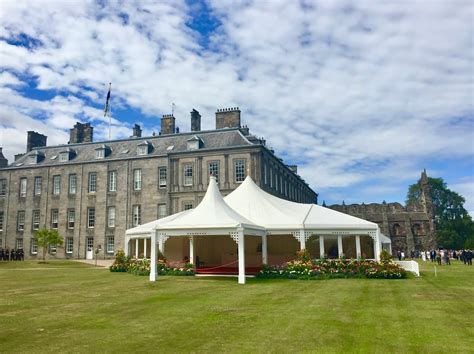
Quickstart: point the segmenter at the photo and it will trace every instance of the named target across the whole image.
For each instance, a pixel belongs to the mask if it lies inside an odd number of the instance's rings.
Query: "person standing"
[[[472,260],[474,255],[472,251],[473,250],[468,249],[467,252],[467,264],[472,266]]]

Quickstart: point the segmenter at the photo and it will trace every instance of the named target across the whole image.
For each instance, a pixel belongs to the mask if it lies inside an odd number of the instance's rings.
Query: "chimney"
[[[190,113],[191,113],[191,131],[200,131],[201,129],[201,116],[199,112],[197,110],[193,109]]]
[[[88,142],[92,142],[93,140],[93,127],[88,123],[83,124],[79,122],[77,122],[71,130],[70,128],[70,139],[69,144],[83,143]]]
[[[30,152],[33,148],[46,146],[47,142],[47,136],[41,134],[34,131],[28,131],[27,134],[27,151],[25,152]]]
[[[133,137],[141,137],[142,135],[142,131],[140,125],[136,124],[135,124],[133,128],[132,138]]]
[[[218,109],[216,112],[216,129],[229,128],[240,128],[241,121],[240,114],[241,112],[237,106],[233,108]]]
[[[2,147],[0,147],[0,168],[3,168],[8,166],[8,161],[4,156],[2,152]]]
[[[174,134],[175,132],[175,118],[172,113],[167,115],[163,115],[161,119],[161,134],[163,135],[170,134]]]

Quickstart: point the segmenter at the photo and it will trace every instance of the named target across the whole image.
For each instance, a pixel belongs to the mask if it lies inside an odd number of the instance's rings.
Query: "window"
[[[96,172],[91,172],[89,173],[88,186],[88,192],[91,193],[95,193],[97,188],[97,176]]]
[[[68,221],[67,219],[68,225],[68,229],[74,229],[75,225],[75,209],[68,209],[67,215]]]
[[[72,254],[73,252],[73,238],[71,237],[67,237],[65,241],[66,251],[67,254]]]
[[[92,237],[87,237],[86,241],[87,251],[92,251],[94,247],[94,238]]]
[[[245,165],[245,160],[241,159],[234,161],[234,170],[235,182],[243,182],[246,176]]]
[[[115,227],[115,219],[116,211],[115,206],[112,206],[108,207],[108,222],[107,224],[109,228],[111,228]]]
[[[20,231],[24,231],[25,225],[25,211],[23,210],[19,211],[18,210],[17,223],[17,230]]]
[[[57,246],[56,244],[52,244],[50,245],[49,246],[49,253],[54,255],[55,253],[56,255],[57,250]]]
[[[59,156],[59,161],[61,162],[65,162],[69,160],[69,152],[61,152]]]
[[[19,249],[23,249],[23,239],[19,238],[17,239],[16,240],[16,247],[17,251]]]
[[[0,231],[3,231],[4,219],[4,212],[2,211],[0,211]],[[0,246],[1,248],[1,244]]]
[[[160,219],[167,216],[167,211],[166,204],[158,204],[158,219]]]
[[[189,164],[188,165],[184,165],[184,181],[183,181],[185,186],[189,186],[193,185],[193,166]]]
[[[193,208],[193,203],[191,202],[185,202],[184,205],[184,210],[194,209]]]
[[[6,196],[7,184],[7,180],[5,179],[0,179],[0,197],[2,197]]]
[[[137,154],[140,155],[147,155],[148,151],[148,144],[144,144],[137,147]]]
[[[273,176],[273,169],[274,168],[270,167],[270,188],[273,188],[274,181]]]
[[[88,208],[87,211],[87,224],[88,228],[94,228],[95,226],[95,208]]]
[[[133,189],[137,191],[141,190],[142,188],[142,173],[141,169],[136,169],[134,170],[133,179]]]
[[[111,192],[115,192],[116,190],[116,179],[117,175],[116,171],[109,171],[108,174],[108,190]]]
[[[42,187],[42,178],[41,176],[37,176],[35,177],[34,190],[34,195],[37,196],[41,195]]]
[[[51,212],[51,228],[56,229],[58,228],[59,220],[59,213],[58,209],[52,209]]]
[[[114,236],[107,236],[106,243],[106,252],[109,253],[114,253]]]
[[[59,195],[60,193],[60,177],[59,175],[55,175],[54,177],[53,175],[53,195]]]
[[[37,241],[34,237],[33,239],[32,237],[30,245],[31,247],[31,254],[36,255],[38,252],[38,246]]]
[[[69,177],[69,194],[76,194],[77,181],[77,177],[76,174],[70,174]]]
[[[21,178],[20,181],[20,194],[19,192],[20,197],[26,197],[27,191],[27,178]]]
[[[137,226],[141,224],[141,206],[139,205],[133,205],[132,208],[132,225],[133,227]]]
[[[167,182],[167,168],[165,167],[159,167],[158,171],[159,179],[159,188],[166,188]]]
[[[103,159],[105,156],[105,149],[97,149],[95,154],[95,158],[98,159]]]
[[[268,184],[267,175],[267,165],[268,164],[264,163],[264,184],[266,185]]]
[[[209,162],[208,167],[209,176],[212,176],[216,177],[217,184],[219,181],[219,162],[217,161],[212,161],[214,162]]]
[[[33,230],[39,230],[40,226],[40,210],[33,210],[32,215],[32,226]]]

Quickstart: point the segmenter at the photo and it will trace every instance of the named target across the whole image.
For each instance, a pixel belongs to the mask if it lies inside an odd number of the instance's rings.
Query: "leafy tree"
[[[463,248],[468,239],[474,237],[474,224],[471,217],[464,207],[465,200],[462,196],[455,192],[450,190],[442,178],[433,178],[427,177],[427,183],[430,188],[430,195],[433,205],[433,209],[437,231],[437,240],[439,245],[448,248]],[[423,195],[423,189],[421,178],[416,184],[410,185],[407,195],[407,203],[422,201]]]
[[[34,238],[36,241],[38,246],[43,248],[43,262],[45,262],[45,258],[47,250],[50,245],[62,245],[63,243],[63,239],[60,235],[57,230],[53,229],[50,229],[44,228],[39,230],[35,233]]]

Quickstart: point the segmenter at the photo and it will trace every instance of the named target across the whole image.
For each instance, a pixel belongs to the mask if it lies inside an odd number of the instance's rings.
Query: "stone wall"
[[[395,254],[399,251],[404,251],[407,255],[413,250],[428,250],[436,246],[436,233],[434,219],[433,208],[429,192],[429,188],[427,181],[426,171],[423,171],[420,182],[422,185],[422,201],[415,203],[410,203],[405,206],[399,203],[384,203],[379,204],[375,203],[368,204],[334,205],[328,206],[332,209],[360,218],[377,223],[380,227],[382,233],[391,238],[392,242],[392,253]]]

